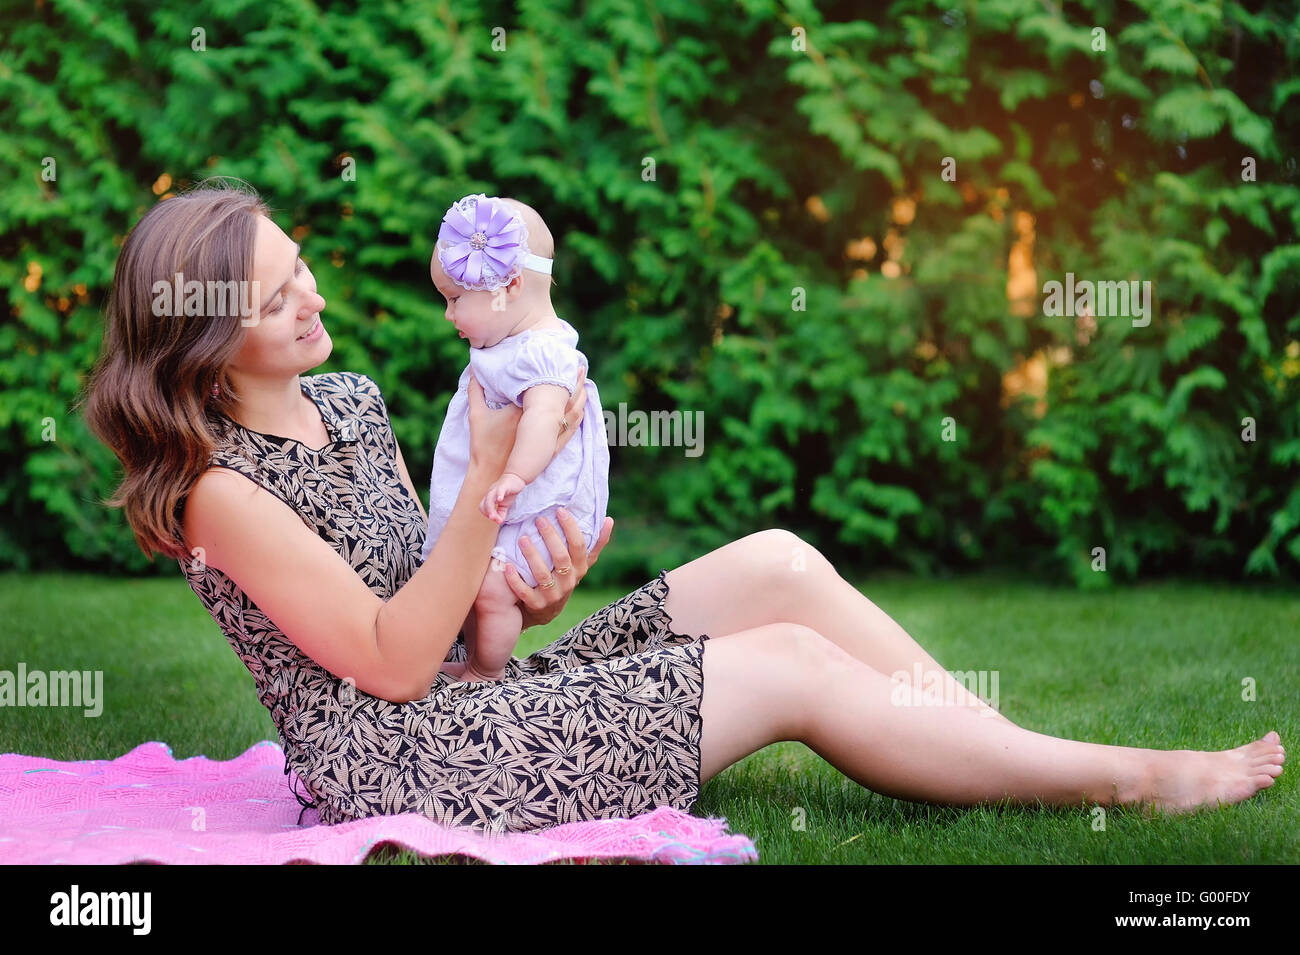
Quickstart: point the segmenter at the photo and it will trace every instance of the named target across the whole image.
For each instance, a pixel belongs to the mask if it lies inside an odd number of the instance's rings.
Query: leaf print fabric
[[[576,625],[557,641],[525,658],[511,658],[500,681],[466,683],[439,672],[426,698],[399,704],[368,695],[320,667],[294,645],[234,582],[217,569],[180,560],[185,577],[253,678],[259,700],[273,716],[289,769],[308,791],[297,798],[327,825],[375,815],[420,812],[443,824],[485,830],[528,831],[574,821],[637,815],[663,805],[690,812],[700,795],[700,716],[706,636],[676,634],[663,607],[668,590],[665,572]],[[236,470],[280,498],[347,560],[374,593],[386,601],[420,568],[426,523],[399,473],[394,435],[382,396],[373,379],[355,372],[300,376],[303,391],[317,404],[331,442],[315,450],[292,438],[253,432],[225,418],[226,436],[209,463]],[[446,659],[465,661],[465,645],[459,635]]]

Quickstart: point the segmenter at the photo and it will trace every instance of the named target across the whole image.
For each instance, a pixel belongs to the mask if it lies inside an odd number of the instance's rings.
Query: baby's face
[[[447,302],[445,317],[457,327],[462,338],[467,338],[472,348],[485,348],[496,344],[509,334],[516,320],[509,307],[509,299],[504,290],[492,291],[472,291],[459,286],[447,276],[435,251],[431,259],[430,275],[435,286]],[[492,307],[499,294],[506,305],[504,309],[496,310]]]

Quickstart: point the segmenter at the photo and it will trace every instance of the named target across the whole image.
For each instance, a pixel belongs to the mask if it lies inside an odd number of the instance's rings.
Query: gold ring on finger
[[[542,585],[542,589],[548,589],[552,588],[556,585],[556,581],[554,575],[552,575],[547,583]]]
[[[572,571],[572,567],[567,568],[556,568],[554,573],[561,575],[567,575]]]

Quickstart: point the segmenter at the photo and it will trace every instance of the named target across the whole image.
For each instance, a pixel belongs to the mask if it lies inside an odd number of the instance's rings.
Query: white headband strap
[[[552,274],[553,258],[542,257],[533,253],[529,252],[524,255],[523,262],[524,267],[537,272],[545,274]]]

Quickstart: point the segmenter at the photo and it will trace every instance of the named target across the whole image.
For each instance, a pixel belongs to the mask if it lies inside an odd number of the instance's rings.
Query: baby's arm
[[[552,384],[537,384],[523,393],[523,412],[517,426],[516,440],[504,471],[518,475],[526,485],[535,480],[548,465],[554,455],[561,419],[571,393],[563,386]]]
[[[560,422],[571,394],[565,387],[552,384],[536,384],[523,393],[523,412],[517,426],[515,443],[501,478],[490,487],[480,503],[481,513],[502,524],[510,507],[518,493],[541,474],[554,455]]]

